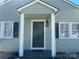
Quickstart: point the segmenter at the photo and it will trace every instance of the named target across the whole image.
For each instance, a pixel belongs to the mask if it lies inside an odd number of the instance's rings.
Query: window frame
[[[72,30],[73,32],[72,28],[72,24],[79,24],[79,22],[59,22],[59,39],[79,39],[79,36],[78,38],[74,37],[72,37]],[[69,37],[61,37],[61,33],[60,30],[61,32],[60,28],[60,24],[69,24],[69,28],[68,26],[69,30]]]
[[[13,32],[14,22],[8,21],[0,21],[1,25],[1,34],[0,38],[9,38],[13,38]],[[4,30],[5,24],[6,23],[11,23],[12,25],[12,33],[11,37],[5,37],[4,35],[4,31],[5,29]]]
[[[74,37],[72,37],[72,30],[73,32],[72,28],[72,24],[79,24],[79,22],[72,22],[71,25],[71,31],[72,29],[71,34],[71,38],[74,39],[79,39],[79,36],[78,38]]]
[[[61,33],[60,26],[62,24],[70,24],[67,22],[59,22],[59,38],[62,39],[68,39],[68,37],[61,37]]]
[[[2,30],[3,26],[2,28],[2,22],[0,22],[1,26],[1,31],[0,36],[1,34],[0,38],[1,38],[3,33],[2,34]]]

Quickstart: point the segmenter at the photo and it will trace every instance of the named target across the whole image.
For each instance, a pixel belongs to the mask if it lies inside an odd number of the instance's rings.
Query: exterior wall
[[[79,39],[56,39],[56,46],[57,52],[65,52],[63,51],[68,52],[68,51],[71,52],[69,51],[74,52],[79,52]],[[56,17],[56,22],[79,22],[79,10],[78,9],[74,9],[72,10],[67,11],[63,12],[60,12]]]
[[[79,46],[78,46],[79,45],[79,40],[78,39],[56,39],[56,50],[57,52],[68,52],[69,51],[69,52],[78,52],[79,51]],[[59,11],[59,14],[56,16],[56,22],[79,22],[78,18],[79,19],[79,16],[78,16],[79,14],[78,14],[79,11],[77,9],[69,10],[69,11],[65,11],[65,12]],[[30,47],[31,45],[30,45],[30,39],[32,38],[30,36],[31,34],[30,33],[31,30],[30,30],[32,28],[28,26],[31,26],[30,22],[32,21],[30,19],[25,21],[26,22],[27,28],[25,30],[29,30],[27,32],[25,31],[26,33],[28,33],[28,35],[24,37],[27,37],[27,39],[25,39],[25,44],[24,44],[25,49],[30,49]],[[50,30],[51,28],[50,28],[50,24],[51,23],[49,18],[49,27],[48,28],[46,28],[46,32],[47,34],[46,34],[46,45],[47,45],[47,48],[46,48],[47,50],[51,50],[51,37],[50,36],[51,36],[50,34],[51,34],[51,30]],[[29,32],[29,33],[28,32]],[[26,35],[26,34],[25,34]],[[27,42],[27,43],[26,43]]]
[[[25,50],[31,50],[31,21],[32,19],[31,19],[25,18],[25,26],[24,33],[25,31],[24,38],[24,46]],[[51,36],[50,38],[51,34],[50,35],[51,31],[50,28],[51,30],[50,25],[50,24],[49,22],[49,27],[46,27],[46,50],[51,50]],[[33,19],[34,20],[40,20],[38,19]],[[49,21],[50,23],[50,18]]]
[[[56,47],[57,52],[79,52],[79,39],[56,39],[56,44],[57,42]]]
[[[19,49],[19,39],[17,38],[13,38],[15,39],[0,39],[0,52],[7,52],[18,51]]]
[[[45,2],[49,4],[58,8],[59,10],[58,15],[56,17],[56,22],[63,22],[61,21],[66,22],[79,22],[79,9],[67,3],[66,3],[62,0],[42,0]],[[1,7],[0,8],[0,21],[12,21],[19,22],[20,20],[20,16],[16,11],[16,9],[32,1],[33,0],[12,0],[7,4],[6,4]],[[79,40],[77,39],[66,39],[68,40],[64,39],[56,39],[56,46],[57,52],[72,51],[74,52],[75,50],[76,52],[79,51],[79,45],[78,47],[79,43]],[[0,39],[0,51],[18,51],[19,47],[19,39],[18,38],[14,38],[12,39]],[[28,49],[26,50],[30,49],[30,38],[31,40],[30,33],[30,28],[32,27],[28,27],[32,25],[30,25],[30,20],[25,20],[26,23],[24,24],[28,26],[26,26],[25,27],[25,33],[27,33],[28,35],[25,34],[25,39],[24,43],[25,41],[24,45],[25,49]],[[50,35],[51,31],[50,30],[50,26],[49,24],[49,28],[45,29],[48,31],[46,32],[47,34],[46,38],[47,37],[46,43],[48,51],[49,50],[51,49],[51,45],[50,41],[51,43],[50,39],[51,41]],[[27,40],[26,38],[27,37]]]
[[[2,6],[0,6],[0,21],[8,21],[19,22],[20,20],[20,13],[19,15],[16,11],[16,9],[22,6],[23,5],[27,4],[27,3],[32,1],[30,0],[21,0],[23,1],[17,0],[12,0],[6,4]],[[0,51],[3,52],[1,51],[10,52],[19,51],[19,38],[6,39],[2,38],[2,40],[0,37]]]
[[[2,6],[0,6],[0,20],[5,21],[15,21],[19,22],[20,20],[20,14],[17,13],[16,9],[32,1],[30,0],[25,0],[19,1],[21,0],[17,1],[19,0],[12,0],[6,4]]]
[[[73,10],[63,11],[59,11],[57,16],[56,17],[56,22],[79,22],[79,9],[71,9]]]

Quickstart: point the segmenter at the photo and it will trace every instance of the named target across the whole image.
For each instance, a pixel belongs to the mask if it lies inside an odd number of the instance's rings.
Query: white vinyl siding
[[[3,3],[4,2],[8,0],[0,0],[0,3]]]
[[[13,38],[13,22],[0,22],[0,38]]]
[[[78,39],[79,37],[79,23],[77,22],[60,22],[59,25],[59,38],[63,39],[61,38],[66,39],[70,39],[68,38],[74,39]]]
[[[9,2],[11,0],[0,0],[0,6],[1,6]]]

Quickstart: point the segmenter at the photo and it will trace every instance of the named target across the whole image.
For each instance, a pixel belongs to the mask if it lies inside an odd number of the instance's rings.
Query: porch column
[[[51,44],[52,48],[52,57],[55,57],[56,55],[56,47],[55,34],[55,16],[52,12],[51,17],[51,38],[52,46]]]
[[[23,57],[24,47],[23,48],[24,44],[23,46],[24,42],[24,15],[25,14],[21,13],[20,25],[20,29],[19,38],[19,57]]]

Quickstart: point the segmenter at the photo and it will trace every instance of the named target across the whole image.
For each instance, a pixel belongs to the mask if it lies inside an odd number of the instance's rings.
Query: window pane
[[[12,23],[4,23],[4,37],[12,37]]]
[[[79,37],[79,24],[72,24],[72,37],[77,38]]]
[[[60,24],[60,36],[63,37],[68,37],[69,35],[69,24]]]
[[[60,29],[66,31],[68,31],[68,26],[70,25],[66,24],[60,24]]]
[[[68,37],[69,36],[68,31],[61,31],[61,37]]]
[[[79,24],[72,24],[72,30],[79,30]]]
[[[79,31],[72,31],[72,37],[78,38],[79,36]]]

